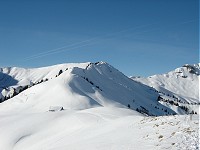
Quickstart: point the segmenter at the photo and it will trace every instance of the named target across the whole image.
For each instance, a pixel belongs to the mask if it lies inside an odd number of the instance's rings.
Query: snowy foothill
[[[80,63],[62,64],[48,67],[27,69],[15,67],[0,68],[0,97],[1,101],[0,106],[0,149],[5,150],[58,150],[74,149],[78,150],[85,149],[96,149],[103,150],[112,149],[116,150],[129,149],[139,149],[143,150],[150,149],[177,149],[194,150],[199,148],[198,144],[199,114],[189,114],[188,112],[192,110],[197,111],[198,102],[197,97],[196,82],[199,78],[198,65],[194,66],[186,65],[180,70],[163,75],[156,75],[157,78],[151,77],[152,81],[150,79],[138,78],[130,79],[121,72],[105,62],[100,62],[92,63],[88,62],[86,63]],[[188,89],[183,87],[173,86],[177,84],[181,85],[186,85],[193,89],[193,94],[187,94]],[[160,84],[166,84],[166,86],[157,86]],[[177,98],[182,100],[177,102]],[[189,108],[187,113],[186,108]]]

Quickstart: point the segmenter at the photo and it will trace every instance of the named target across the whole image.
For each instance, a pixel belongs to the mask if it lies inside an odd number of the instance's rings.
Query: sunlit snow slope
[[[157,115],[174,114],[175,112],[167,107],[157,102],[158,94],[153,91],[152,88],[136,82],[130,79],[116,69],[104,62],[99,62],[95,63],[67,64],[63,64],[49,67],[33,69],[11,68],[2,68],[1,73],[2,97],[9,97],[0,106],[0,111],[9,110],[24,111],[24,109],[32,111],[48,111],[50,107],[62,106],[65,109],[85,109],[99,106],[108,107],[115,107],[130,108],[139,111],[148,115]],[[19,92],[22,87],[27,85],[29,87]],[[15,92],[20,94],[12,96]],[[159,107],[161,109],[155,109],[155,107]]]
[[[174,105],[170,105],[163,99],[171,97],[159,92],[149,86],[133,80],[127,77],[119,71],[110,65],[104,62],[99,62],[95,63],[62,64],[48,67],[30,69],[18,68],[16,67],[0,69],[0,97],[2,102],[0,104],[0,150],[80,150],[84,149],[91,150],[125,150],[129,149],[133,150],[137,149],[141,150],[170,149],[175,150],[179,149],[184,150],[194,150],[199,149],[198,137],[199,123],[199,115],[170,115],[173,114],[188,114],[180,107],[184,103],[179,101],[179,106]]]
[[[199,64],[196,64],[192,65],[186,64],[181,67],[174,70],[168,73],[163,74],[159,75],[154,75],[147,78],[136,77],[132,77],[133,80],[142,83],[151,87],[155,88],[161,97],[160,101],[161,100],[166,102],[167,101],[174,101],[174,102],[179,104],[179,105],[188,107],[190,110],[194,110],[198,113],[199,103],[199,80],[200,68]]]
[[[193,115],[191,121],[189,115],[173,116],[147,117],[142,116],[129,109],[119,108],[97,107],[88,109],[72,111],[67,110],[56,112],[28,113],[24,112],[13,114],[6,113],[6,114],[0,112],[0,149],[3,150],[81,150],[85,149],[90,150],[166,150],[199,150],[198,135],[198,131],[199,119],[197,115]]]

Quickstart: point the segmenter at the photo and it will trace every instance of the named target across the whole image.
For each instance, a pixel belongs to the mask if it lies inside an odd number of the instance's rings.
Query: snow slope
[[[84,149],[93,150],[105,150],[112,149],[116,150],[129,149],[149,150],[162,149],[168,149],[195,150],[199,149],[198,137],[199,123],[199,115],[170,115],[175,113],[180,114],[184,113],[173,108],[166,105],[157,100],[160,93],[155,92],[155,89],[141,83],[132,80],[113,67],[104,62],[99,62],[95,63],[64,64],[41,68],[28,69],[18,68],[0,68],[0,75],[1,98],[6,98],[4,102],[0,103],[0,150],[67,150],[80,150]],[[160,117],[152,116],[155,115]]]
[[[84,149],[93,150],[106,150],[110,149],[117,150],[128,149],[133,150],[137,149],[142,150],[168,149],[177,150],[196,150],[199,148],[198,141],[198,125],[199,120],[197,115],[193,115],[191,121],[188,115],[176,116],[144,117],[129,109],[119,108],[98,107],[82,110],[66,110],[58,112],[27,113],[9,114],[0,113],[0,149],[5,150],[67,150],[80,150]]]
[[[149,86],[155,88],[161,97],[161,100],[168,101],[173,101],[181,106],[183,106],[187,107],[190,111],[194,110],[195,112],[199,112],[199,102],[200,104],[199,97],[199,80],[200,68],[199,64],[197,64],[191,65],[187,64],[167,73],[159,75],[154,75],[147,78],[133,77],[132,78],[133,80]],[[175,111],[180,113],[178,114],[183,114],[178,110],[174,109],[176,108],[171,108]],[[168,103],[168,107],[174,107],[169,105]]]
[[[91,108],[99,106],[108,107],[114,107],[127,108],[128,106],[132,109],[141,111],[149,115],[157,115],[174,114],[175,112],[171,109],[157,102],[158,94],[152,91],[152,88],[136,82],[130,79],[113,67],[108,64],[104,62],[98,62],[96,63],[68,64],[61,65],[36,69],[32,69],[10,68],[10,72],[5,72],[5,69],[3,69],[3,73],[7,73],[8,75],[13,77],[13,79],[18,81],[16,85],[10,86],[9,87],[11,90],[13,86],[16,90],[19,86],[24,85],[31,82],[34,83],[39,81],[48,78],[48,81],[37,84],[25,90],[12,98],[8,99],[0,105],[0,111],[8,111],[13,110],[17,111],[22,111],[26,110],[34,112],[41,112],[48,111],[49,107],[56,106],[60,106],[66,109],[78,110]],[[63,72],[59,75],[60,70]],[[155,107],[161,108],[156,110]],[[8,96],[10,91],[8,90]]]
[[[160,75],[154,75],[147,78],[131,78],[142,83],[153,87],[159,91],[172,95],[179,97],[185,101],[190,102],[199,102],[199,78],[200,68],[199,64],[189,65],[187,64],[182,67],[176,69],[168,73],[167,73]]]

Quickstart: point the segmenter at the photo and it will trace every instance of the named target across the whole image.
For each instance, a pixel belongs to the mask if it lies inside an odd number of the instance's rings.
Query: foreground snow
[[[67,150],[65,149],[73,150],[80,150],[85,149],[92,150],[96,149],[103,150],[113,149],[114,150],[131,149],[131,150],[135,149],[144,150],[149,149],[153,150],[158,149],[170,149],[193,150],[198,149],[198,125],[199,120],[197,115],[193,115],[191,121],[189,115],[177,116],[148,117],[142,116],[138,113],[129,109],[117,108],[95,107],[97,108],[93,108],[82,110],[66,110],[55,112],[31,113],[21,113],[15,114],[11,112],[9,113],[0,113],[0,149],[5,150],[24,150],[22,149],[31,150]]]

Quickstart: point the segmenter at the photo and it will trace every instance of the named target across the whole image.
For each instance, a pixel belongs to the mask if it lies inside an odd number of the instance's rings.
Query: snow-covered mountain
[[[175,114],[175,112],[169,108],[157,102],[158,94],[154,92],[152,88],[139,83],[132,80],[110,65],[104,62],[98,62],[96,63],[65,64],[64,64],[41,68],[31,69],[15,68],[2,68],[1,71],[2,99],[7,100],[0,105],[0,111],[10,109],[18,111],[24,110],[25,108],[31,111],[48,111],[50,107],[54,107],[59,106],[65,109],[71,109],[75,110],[84,109],[100,106],[107,107],[115,107],[128,108],[150,115],[162,115]]]
[[[48,67],[28,69],[14,67],[4,68],[0,68],[0,96],[1,100],[0,107],[0,149],[5,150],[43,150],[58,150],[74,149],[79,150],[86,149],[91,150],[95,149],[99,150],[116,149],[137,149],[144,150],[148,149],[152,150],[157,149],[184,149],[191,150],[199,148],[198,141],[198,137],[199,115],[173,115],[176,114],[187,114],[183,105],[190,105],[183,102],[197,102],[195,96],[191,95],[188,96],[185,88],[185,95],[178,94],[173,91],[174,96],[168,95],[173,93],[168,89],[159,90],[159,86],[151,87],[136,79],[136,81],[129,78],[119,71],[107,63],[103,62],[87,63],[62,64]],[[199,74],[198,69],[194,71],[190,71],[189,67],[183,67],[183,70],[179,70],[178,73],[170,73],[180,75],[176,77],[181,79],[179,82],[189,79],[197,80]],[[181,99],[178,105],[174,105],[179,98]],[[170,99],[168,102],[165,101],[166,97]],[[188,87],[190,81],[187,81]],[[173,106],[170,102],[173,101]]]
[[[164,74],[158,75],[154,75],[146,78],[136,77],[130,77],[134,80],[154,88],[156,89],[160,96],[159,95],[160,102],[161,102],[165,105],[170,107],[174,106],[169,104],[174,103],[175,103],[194,111],[198,112],[199,106],[199,86],[200,68],[200,64],[196,64],[192,65],[187,64],[174,70]]]

